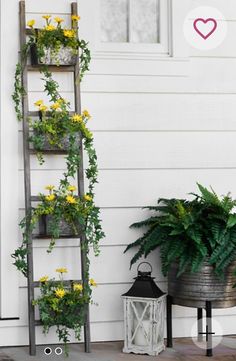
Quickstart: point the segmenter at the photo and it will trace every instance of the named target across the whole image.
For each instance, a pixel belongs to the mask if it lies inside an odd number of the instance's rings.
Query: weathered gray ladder
[[[24,178],[25,200],[25,210],[26,214],[30,213],[33,201],[37,200],[37,197],[31,195],[31,180],[30,155],[33,153],[29,146],[29,130],[28,117],[37,116],[38,112],[29,112],[28,101],[28,88],[27,83],[28,71],[39,71],[41,66],[34,66],[28,65],[21,55],[23,72],[22,75],[22,83],[25,90],[25,95],[22,96],[23,131],[23,142],[24,164]],[[29,237],[27,261],[28,267],[27,279],[28,293],[28,311],[29,333],[29,339],[30,355],[36,355],[35,326],[41,325],[40,321],[35,320],[35,309],[32,303],[34,296],[34,292],[35,288],[39,287],[39,282],[34,282],[33,265],[33,242],[34,238],[31,232]],[[79,77],[79,60],[77,56],[77,63],[73,66],[49,66],[49,70],[53,72],[72,72],[74,77],[74,88],[75,112],[81,114],[81,107],[80,86],[78,81]],[[19,4],[20,26],[20,38],[21,54],[23,54],[23,50],[26,43],[26,36],[29,31],[26,28],[25,1],[20,1]],[[83,152],[82,143],[82,138],[80,141],[80,153],[81,165],[77,172],[78,184],[78,194],[83,196],[84,192]],[[89,308],[88,306],[84,327],[84,340],[85,352],[90,352],[90,333],[89,312]],[[86,255],[83,251],[83,242],[87,242],[84,233],[80,238],[81,268],[82,282],[87,282],[85,269]],[[71,5],[71,15],[77,15],[77,3],[73,2]],[[59,154],[56,151],[50,153]]]

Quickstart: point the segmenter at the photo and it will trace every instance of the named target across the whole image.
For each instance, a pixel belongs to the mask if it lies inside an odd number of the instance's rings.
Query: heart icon
[[[205,40],[209,38],[215,31],[217,27],[217,21],[213,18],[204,19],[202,18],[196,18],[193,24],[194,30]]]

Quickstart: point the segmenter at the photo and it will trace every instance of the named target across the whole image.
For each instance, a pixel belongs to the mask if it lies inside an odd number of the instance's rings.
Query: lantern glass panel
[[[151,320],[152,316],[152,311],[151,302],[143,301],[130,301],[130,323],[131,327],[130,332],[130,336],[131,345],[142,346],[148,346],[151,341],[151,330],[152,324]]]
[[[159,344],[159,343],[163,342],[164,336],[164,326],[165,318],[164,320],[165,310],[165,303],[164,299],[161,299],[154,303],[153,326],[154,324],[153,331],[153,339],[155,344]]]

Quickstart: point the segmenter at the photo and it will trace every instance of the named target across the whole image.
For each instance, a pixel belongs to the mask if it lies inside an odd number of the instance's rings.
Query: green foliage
[[[29,38],[29,43],[36,47],[38,58],[43,60],[47,52],[49,51],[54,61],[59,65],[59,56],[60,48],[63,47],[70,49],[72,55],[79,55],[80,61],[80,80],[82,80],[85,72],[89,69],[89,65],[91,58],[90,51],[88,48],[88,44],[85,40],[78,38],[78,29],[77,22],[73,22],[74,24],[73,29],[67,29],[62,27],[63,19],[58,18],[62,22],[57,22],[56,26],[52,25],[52,19],[46,19],[46,25],[41,29],[35,29],[31,25],[32,33]]]
[[[58,336],[58,339],[64,343],[65,353],[68,357],[68,346],[67,344],[70,340],[70,336],[69,329],[73,329],[75,333],[75,337],[80,341],[80,332],[85,320],[86,307],[91,301],[91,288],[87,293],[83,292],[83,284],[71,282],[66,285],[64,284],[62,273],[60,273],[60,280],[55,280],[55,278],[48,280],[47,276],[42,277],[40,280],[40,296],[32,302],[34,306],[38,305],[40,316],[43,326],[43,331],[45,334],[49,332],[50,327],[56,326],[56,332]],[[64,272],[68,270],[65,269],[60,269],[56,270]]]
[[[25,92],[22,82],[22,67],[20,63],[17,63],[15,73],[14,92],[12,95],[12,98],[15,104],[15,110],[17,117],[17,118],[20,122],[22,119],[22,113],[21,108],[22,96],[24,96]]]
[[[35,103],[40,113],[40,118],[34,121],[30,120],[30,127],[32,134],[29,139],[37,153],[40,164],[44,162],[43,154],[45,141],[58,149],[63,149],[65,139],[68,139],[68,146],[66,158],[67,169],[60,183],[58,190],[53,186],[46,187],[50,193],[49,195],[40,194],[40,201],[36,208],[32,208],[30,214],[25,217],[20,223],[23,233],[22,245],[11,255],[15,259],[14,264],[26,277],[27,271],[27,245],[31,241],[29,236],[35,228],[42,216],[50,216],[49,228],[51,229],[51,239],[48,252],[51,252],[55,244],[55,240],[60,237],[60,221],[64,220],[70,225],[73,230],[73,235],[77,236],[83,231],[86,236],[86,242],[83,246],[86,251],[90,245],[93,247],[95,255],[99,255],[99,242],[104,236],[101,225],[99,208],[94,205],[94,186],[97,182],[98,169],[96,152],[93,143],[93,136],[91,132],[87,127],[87,123],[90,119],[90,115],[86,109],[80,114],[70,115],[69,108],[69,103],[63,99],[58,91],[59,87],[58,83],[52,78],[52,74],[46,69],[42,70],[45,87],[45,91],[53,104],[49,110],[40,99]],[[78,170],[81,166],[81,159],[80,154],[81,140],[85,152],[88,158],[88,167],[85,172],[88,183],[88,193],[81,197],[74,195],[75,187],[70,185],[70,179],[75,179]]]
[[[132,224],[131,227],[136,228],[145,227],[145,234],[126,248],[125,252],[134,247],[139,247],[138,251],[131,260],[131,266],[141,257],[146,256],[156,248],[160,248],[162,264],[162,271],[165,276],[173,262],[178,262],[178,277],[188,268],[193,272],[197,272],[200,268],[204,260],[208,260],[210,264],[214,266],[215,272],[219,277],[222,277],[225,269],[236,257],[236,214],[232,211],[236,205],[236,201],[231,198],[230,194],[220,197],[215,193],[213,189],[209,190],[198,183],[199,195],[191,193],[194,197],[194,200],[176,199],[159,199],[157,206],[146,208],[157,213],[146,220]]]
[[[51,326],[56,326],[59,340],[64,342],[66,355],[68,355],[67,345],[70,336],[69,329],[74,329],[76,338],[80,339],[80,331],[84,321],[84,315],[88,304],[91,300],[91,286],[95,285],[94,281],[89,279],[89,250],[92,245],[95,255],[99,255],[99,242],[104,236],[99,218],[100,212],[99,208],[94,205],[94,187],[97,182],[98,169],[97,162],[97,157],[93,142],[93,135],[86,125],[90,118],[89,112],[85,110],[80,114],[71,115],[70,104],[59,94],[59,85],[53,78],[47,67],[42,65],[39,70],[43,76],[44,90],[48,97],[51,104],[50,109],[40,100],[35,103],[39,112],[39,118],[35,120],[29,119],[30,136],[29,141],[36,153],[40,164],[44,164],[44,153],[47,146],[65,151],[66,168],[57,190],[53,185],[45,186],[49,192],[47,195],[40,193],[37,205],[31,209],[21,221],[20,225],[22,232],[22,243],[12,255],[16,267],[26,278],[29,270],[27,262],[29,246],[32,241],[32,235],[42,217],[49,217],[48,232],[51,238],[48,252],[52,251],[56,240],[61,234],[60,224],[63,220],[69,225],[74,236],[80,237],[80,244],[83,251],[83,269],[84,273],[83,286],[79,284],[65,287],[61,277],[59,281],[49,280],[44,277],[40,284],[41,296],[33,301],[33,305],[38,305],[44,331],[48,332]],[[27,24],[31,29],[31,34],[28,41],[21,51],[21,61],[16,67],[13,99],[18,120],[23,119],[21,106],[25,92],[22,80],[30,48],[36,47],[39,57],[43,57],[48,48],[56,61],[61,47],[69,47],[74,55],[79,55],[80,75],[80,80],[89,68],[90,58],[90,52],[85,41],[77,38],[77,23],[80,16],[72,15],[72,29],[62,29],[61,24],[64,20],[58,17],[54,18],[57,26],[51,24],[51,15],[45,15],[46,25],[43,29],[37,30],[33,28],[35,21],[31,19]],[[87,154],[88,166],[85,172],[88,188],[88,193],[84,194],[82,177],[83,169],[83,152]],[[80,194],[75,194],[76,186],[69,184],[78,177]]]
[[[61,47],[65,47],[71,49],[71,54],[79,56],[79,79],[76,81],[82,81],[85,73],[89,70],[89,66],[91,59],[91,54],[86,41],[79,38],[78,33],[77,20],[72,21],[73,29],[63,29],[60,22],[55,26],[51,25],[51,19],[46,19],[46,26],[42,29],[34,29],[34,20],[29,21],[28,25],[31,29],[31,34],[27,42],[21,50],[20,61],[16,65],[14,87],[14,91],[12,95],[18,120],[20,121],[23,119],[21,106],[22,98],[25,94],[25,90],[22,81],[23,72],[26,65],[28,56],[31,48],[36,48],[36,53],[39,59],[44,57],[46,52],[49,51],[52,57],[55,61],[57,65],[60,65],[58,58],[58,56]],[[46,70],[45,66],[42,62],[41,70]],[[53,82],[51,81],[49,85],[53,87]],[[53,91],[53,88],[51,88],[49,91]]]

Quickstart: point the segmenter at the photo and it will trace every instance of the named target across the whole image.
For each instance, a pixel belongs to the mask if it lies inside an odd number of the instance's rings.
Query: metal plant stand
[[[198,340],[199,342],[203,340],[203,335],[206,335],[206,342],[207,340],[206,347],[206,356],[213,356],[212,345],[212,334],[213,336],[212,327],[212,302],[210,301],[206,301],[205,303],[206,317],[206,332],[203,332],[203,319],[202,321],[203,313],[203,308],[197,308],[197,317],[198,323],[197,321],[198,329]],[[172,296],[168,295],[167,298],[167,347],[171,348],[173,347],[172,328],[172,305],[174,304],[179,305],[178,301],[177,304]],[[194,305],[191,307],[195,307]]]
[[[31,155],[36,153],[31,148],[29,142],[29,125],[28,118],[34,116],[38,115],[38,113],[29,111],[28,102],[28,72],[39,72],[42,65],[28,65],[26,60],[21,56],[21,64],[23,69],[22,78],[22,84],[26,93],[22,97],[23,131],[24,174],[25,204],[25,210],[26,214],[30,214],[32,203],[40,199],[36,196],[31,195],[31,166],[30,168]],[[34,292],[35,288],[39,287],[39,282],[34,282],[33,265],[33,240],[38,238],[28,231],[29,238],[27,259],[28,269],[27,277],[28,295],[28,309],[29,331],[29,339],[30,355],[36,355],[35,327],[42,324],[39,320],[35,320],[35,309],[32,303],[34,296]],[[66,65],[60,66],[49,65],[48,67],[51,72],[72,72],[74,77],[74,88],[75,112],[81,114],[81,107],[80,86],[78,81],[79,77],[79,58],[77,55],[77,60],[75,65],[65,66]],[[19,4],[20,26],[20,38],[21,54],[22,56],[26,41],[26,36],[30,33],[31,29],[26,29],[25,1],[20,1]],[[84,194],[84,182],[83,159],[82,139],[80,139],[80,153],[81,165],[77,172],[78,178],[78,195],[80,196]],[[85,235],[83,232],[80,237],[81,268],[82,280],[83,284],[88,282],[85,269],[86,261],[86,255],[82,248],[86,241]],[[84,327],[84,338],[85,352],[90,352],[90,334],[89,311],[89,307],[88,305]],[[77,15],[77,3],[73,2],[71,5],[71,15]],[[53,154],[59,154],[55,149],[48,152],[53,156]]]
[[[203,335],[206,335],[207,347],[206,356],[213,356],[212,345],[212,336],[214,333],[212,329],[212,308],[228,308],[236,306],[236,289],[232,286],[236,283],[236,279],[234,272],[236,265],[236,260],[231,263],[225,271],[224,278],[221,279],[217,277],[212,266],[206,260],[199,271],[195,273],[187,271],[177,277],[178,269],[178,263],[173,263],[168,273],[168,285],[167,308],[167,347],[173,347],[172,334],[172,304],[187,307],[197,308],[198,332],[198,341],[203,341]],[[206,311],[206,330],[203,330],[203,324],[202,320],[204,308]]]

